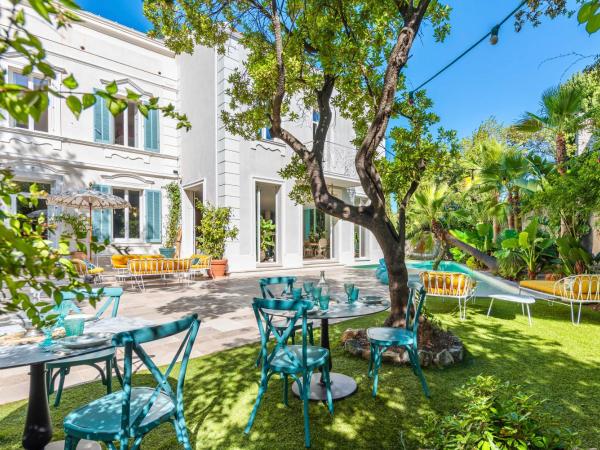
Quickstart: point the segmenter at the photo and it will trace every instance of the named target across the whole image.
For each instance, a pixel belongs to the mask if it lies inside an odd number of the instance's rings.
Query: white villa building
[[[9,119],[0,124],[0,166],[12,168],[25,193],[31,181],[52,193],[81,189],[91,184],[100,190],[126,198],[133,207],[125,210],[93,212],[94,232],[133,253],[157,253],[163,239],[168,207],[164,186],[174,181],[181,185],[183,204],[181,257],[195,253],[196,222],[199,218],[193,203],[200,201],[232,208],[235,224],[239,229],[238,240],[228,243],[226,254],[231,272],[280,268],[295,268],[313,264],[358,264],[378,261],[381,253],[375,240],[368,231],[316,211],[313,205],[297,205],[287,197],[294,182],[283,180],[277,172],[291,159],[292,151],[282,143],[270,139],[265,129],[258,140],[246,141],[225,131],[219,113],[228,106],[226,91],[228,77],[244,57],[244,50],[232,39],[224,56],[209,48],[198,48],[193,55],[176,55],[159,42],[141,33],[94,15],[81,12],[82,21],[58,32],[38,20],[29,19],[28,24],[45,45],[49,61],[59,73],[58,84],[68,71],[76,76],[81,90],[90,91],[115,79],[123,95],[128,88],[146,97],[157,96],[165,103],[173,103],[179,111],[187,114],[192,124],[191,131],[177,130],[173,120],[153,114],[147,120],[132,108],[114,118],[100,101],[76,119],[61,100],[52,99],[47,113],[38,121],[21,124]],[[326,177],[333,190],[348,201],[359,203],[366,200],[354,170],[353,130],[349,122],[338,116],[334,119],[326,150]],[[17,55],[7,54],[0,64],[15,83],[38,83],[42,75],[23,76],[20,72],[26,62]],[[266,253],[260,251],[260,218],[272,221],[276,228],[274,248]],[[314,118],[311,112],[302,123],[287,124],[304,142],[311,142]],[[106,256],[117,251],[110,246],[100,258],[101,263],[107,263]],[[61,212],[57,207],[48,207],[47,214],[52,216]],[[42,200],[38,208],[47,208]],[[19,208],[15,200],[10,207]]]

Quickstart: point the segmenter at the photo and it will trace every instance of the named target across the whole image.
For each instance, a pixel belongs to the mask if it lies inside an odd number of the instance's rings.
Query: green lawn
[[[311,404],[311,425],[313,448],[419,448],[423,416],[430,410],[444,415],[461,403],[455,392],[471,375],[488,374],[525,385],[528,391],[548,400],[544,405],[558,422],[579,432],[584,448],[600,447],[599,411],[600,407],[600,313],[586,310],[579,327],[571,326],[568,307],[540,302],[533,306],[534,326],[530,328],[518,305],[495,302],[494,318],[486,318],[487,299],[470,306],[467,322],[458,321],[455,302],[428,301],[429,311],[463,339],[470,353],[465,364],[447,370],[429,369],[424,371],[433,396],[429,401],[423,396],[418,381],[409,368],[382,367],[378,399],[371,399],[370,382],[366,374],[367,362],[344,354],[338,343],[341,332],[348,327],[361,327],[382,324],[385,314],[332,326],[334,370],[354,376],[360,388],[354,396],[336,403],[334,418],[330,417],[324,404]],[[301,403],[292,396],[287,410],[281,403],[281,380],[273,378],[250,436],[244,436],[243,430],[256,395],[259,372],[253,365],[257,351],[257,345],[241,347],[191,361],[186,386],[186,415],[191,437],[197,448],[302,448],[303,438]],[[26,410],[25,401],[0,406],[0,449],[19,449],[21,432]],[[60,408],[51,410],[57,439],[62,435],[61,419],[69,410],[103,394],[102,385],[95,383],[66,390]],[[173,430],[166,424],[146,437],[144,449],[178,449]],[[148,375],[140,375],[137,382],[148,382]]]

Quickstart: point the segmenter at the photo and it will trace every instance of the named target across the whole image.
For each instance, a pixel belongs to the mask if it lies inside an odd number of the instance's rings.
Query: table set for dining
[[[6,328],[6,334],[0,328],[0,370],[20,367],[29,366],[29,394],[26,421],[24,427],[22,444],[25,449],[63,448],[64,444],[60,441],[45,447],[52,439],[52,428],[48,400],[48,390],[47,365],[69,359],[91,355],[113,348],[111,337],[118,333],[150,326],[151,322],[139,318],[116,316],[116,309],[115,316],[104,318],[87,314],[85,324],[77,336],[53,336],[51,332],[36,338],[31,332],[19,331],[14,325]],[[89,446],[85,448],[101,448]]]
[[[360,290],[352,283],[344,283],[345,296],[341,293],[331,293],[329,286],[321,282],[304,281],[301,288],[291,288],[289,293],[284,294],[285,298],[300,299],[309,299],[314,302],[314,307],[306,313],[309,320],[320,320],[320,346],[330,351],[329,320],[348,319],[375,314],[389,309],[391,303],[379,296],[370,295],[360,296]],[[357,389],[357,385],[354,379],[341,373],[331,372],[330,377],[333,400],[338,400],[352,395]],[[327,395],[322,376],[311,380],[310,393],[310,400],[325,401]],[[292,389],[295,395],[300,396],[298,384],[294,382]],[[277,312],[273,315],[290,316],[284,312]],[[329,357],[329,370],[333,367],[332,358]]]
[[[104,295],[105,302],[96,302],[97,314],[82,314],[73,300],[83,292],[66,292],[54,311],[59,317],[55,325],[32,339],[31,330],[16,330],[14,325],[0,330],[0,370],[29,366],[29,396],[22,440],[23,447],[28,450],[57,449],[99,449],[98,440],[108,444],[125,436],[132,436],[140,442],[147,429],[134,430],[139,419],[131,425],[132,430],[122,430],[119,415],[109,414],[99,423],[88,418],[113,410],[120,411],[122,401],[118,399],[131,389],[131,350],[124,350],[123,377],[116,360],[117,347],[133,345],[133,351],[141,344],[190,330],[188,348],[182,356],[187,359],[200,323],[195,314],[175,322],[157,325],[143,319],[116,315],[123,289],[112,287],[86,293],[86,295]],[[264,298],[254,298],[253,309],[260,302],[272,309],[267,314],[284,322],[278,329],[268,321],[269,332],[261,337],[261,350],[257,362],[262,374],[276,366],[267,352],[280,352],[284,347],[284,359],[301,348],[308,366],[292,365],[286,369],[285,398],[287,403],[287,376],[291,374],[295,381],[290,390],[305,403],[309,400],[327,401],[333,414],[333,400],[339,400],[349,396],[357,390],[357,383],[349,376],[331,371],[332,367],[329,326],[330,321],[371,315],[387,310],[391,302],[378,296],[360,295],[359,289],[351,283],[344,284],[345,294],[331,291],[322,274],[320,282],[304,281],[300,287],[294,287],[295,277],[261,279],[260,288]],[[64,424],[66,441],[51,442],[53,432],[47,395],[54,392],[55,377],[59,378],[59,387],[55,397],[55,407],[59,404],[65,376],[73,366],[90,365],[101,372],[101,378],[107,389],[107,395],[79,408],[65,417]],[[189,444],[183,416],[182,391],[173,392],[165,388],[164,382],[174,363],[167,368],[164,376],[155,372],[160,394],[173,407],[158,421],[173,420],[179,424],[178,439],[184,446]],[[320,321],[320,346],[313,346],[312,321]],[[249,431],[266,386],[261,380],[261,390],[245,432]],[[124,390],[112,393],[111,376],[114,369]],[[269,288],[271,281],[287,285],[281,293],[273,294]],[[294,345],[294,335],[301,328],[303,346]],[[150,369],[158,367],[144,360],[148,355],[142,351],[138,355]],[[270,339],[277,341],[275,350],[267,350]],[[106,363],[106,376],[98,366],[99,362]],[[320,370],[320,376],[311,377],[313,370]],[[300,313],[303,325],[295,326]],[[311,344],[307,351],[307,336],[309,332]],[[306,438],[309,445],[310,439],[307,430]],[[109,435],[104,429],[111,426]],[[282,355],[275,355],[280,363]],[[111,317],[102,317],[107,311]],[[287,344],[291,336],[292,345]]]

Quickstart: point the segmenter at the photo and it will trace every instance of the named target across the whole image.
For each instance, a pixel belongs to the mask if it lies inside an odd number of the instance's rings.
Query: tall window
[[[137,141],[138,128],[137,121],[137,108],[134,102],[128,102],[128,108],[114,117],[114,130],[113,143],[119,145],[125,145],[131,147],[137,147]]]
[[[128,108],[114,117],[107,108],[106,100],[99,96],[95,96],[97,100],[94,106],[94,142],[127,146],[128,147],[143,148],[148,151],[158,152],[160,147],[159,140],[159,115],[157,110],[150,110],[147,118],[140,118],[136,104],[133,102],[128,102]]]
[[[49,122],[48,113],[48,109],[45,109],[40,116],[39,120],[35,121],[31,116],[26,123],[13,120],[12,125],[19,128],[39,131],[48,132],[48,126]],[[26,76],[18,72],[11,72],[12,83],[31,89],[39,89],[47,85],[47,81],[31,76]]]
[[[47,220],[48,214],[48,209],[46,199],[38,197],[36,206],[28,201],[26,202],[20,202],[16,197],[20,195],[28,199],[31,197],[30,188],[33,182],[17,182],[19,189],[19,194],[13,194],[11,196],[11,212],[25,215],[27,217],[33,221],[37,221],[42,213]],[[51,185],[47,183],[35,183],[39,192],[40,191],[51,192]],[[47,229],[43,234],[47,239]]]
[[[140,239],[141,234],[140,229],[141,222],[140,219],[140,201],[141,191],[137,190],[133,190],[113,188],[113,195],[120,197],[128,201],[131,206],[130,208],[113,210],[112,226],[113,234],[113,239]]]

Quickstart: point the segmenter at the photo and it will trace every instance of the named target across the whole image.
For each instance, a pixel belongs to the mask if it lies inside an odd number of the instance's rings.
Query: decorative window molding
[[[110,80],[102,79],[100,80],[102,84],[107,85],[114,81],[117,85],[125,94],[125,88],[128,88],[133,91],[143,96],[149,98],[154,96],[150,91],[146,91],[142,88],[136,83],[129,78],[124,78],[117,80]]]
[[[105,147],[104,152],[104,157],[107,159],[111,159],[115,157],[126,160],[141,160],[145,164],[150,164],[150,155],[146,154],[142,154],[122,151],[112,148]]]
[[[251,147],[251,150],[263,150],[273,152],[279,152],[281,157],[286,157],[286,148],[285,144],[272,141],[255,141]]]
[[[140,182],[148,185],[152,185],[156,183],[153,180],[145,178],[141,176],[134,174],[122,173],[118,173],[120,174],[108,175],[101,175],[101,178],[107,180],[111,180],[127,178],[133,179]]]
[[[46,148],[46,149],[58,152],[62,151],[62,146],[55,145],[55,143],[59,144],[61,143],[49,139],[45,142],[35,138],[36,136],[42,138],[46,138],[48,133],[44,132],[35,132],[32,130],[24,130],[20,129],[15,131],[15,133],[19,133],[19,136],[13,136],[6,140],[0,138],[0,142],[5,142],[6,144],[13,145],[16,147],[25,146],[32,146]],[[36,135],[29,135],[21,134],[23,130],[32,133],[36,133]]]

